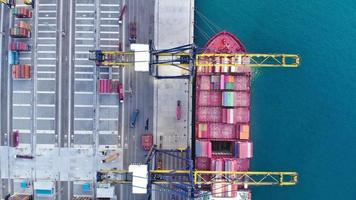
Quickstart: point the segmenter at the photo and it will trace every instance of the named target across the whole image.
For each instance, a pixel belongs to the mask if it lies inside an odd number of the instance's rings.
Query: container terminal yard
[[[201,48],[194,44],[195,17],[194,0],[181,0],[178,5],[175,1],[166,0],[1,0],[0,81],[1,93],[0,120],[0,195],[1,199],[167,199],[223,199],[246,200],[253,199],[253,186],[292,186],[297,183],[298,173],[291,171],[260,171],[250,168],[253,153],[253,136],[250,132],[250,83],[254,67],[299,67],[300,57],[295,54],[284,54],[248,53],[248,45],[227,31],[218,32]]]

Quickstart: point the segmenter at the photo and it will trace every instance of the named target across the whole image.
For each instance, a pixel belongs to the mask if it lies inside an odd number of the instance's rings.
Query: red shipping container
[[[247,142],[243,141],[245,142],[239,142],[239,158],[252,158],[253,154],[253,146],[252,142],[246,141]]]
[[[221,92],[215,91],[199,91],[198,94],[198,105],[201,106],[220,106],[221,104]]]
[[[236,116],[236,121],[240,123],[248,123],[250,120],[250,112],[249,108],[236,108],[235,114]]]
[[[24,77],[25,79],[29,79],[31,77],[30,72],[30,66],[29,65],[25,65],[24,68]]]
[[[26,65],[20,65],[20,78],[25,78],[25,68],[24,70],[25,66]]]
[[[250,96],[249,92],[236,92],[236,93],[234,101],[234,106],[249,106],[250,104]]]
[[[99,92],[102,93],[106,92],[105,91],[104,84],[104,80],[99,80],[99,87],[100,85],[99,89],[100,88]]]
[[[210,170],[211,163],[211,159],[207,157],[195,157],[195,168],[199,170]]]
[[[198,107],[197,110],[197,121],[200,122],[220,122],[221,120],[221,107]]]
[[[206,123],[198,123],[196,126],[197,138],[201,139],[205,138],[209,138],[208,128],[208,124]]]
[[[20,78],[20,66],[18,65],[12,65],[13,74],[13,78],[17,79]]]
[[[211,170],[214,171],[224,171],[224,161],[223,159],[219,159],[213,158],[211,161]]]
[[[215,123],[210,123],[209,126],[208,133],[209,131],[209,138],[214,139],[236,139],[237,137],[235,129],[235,126],[231,124]]]
[[[112,80],[110,79],[108,80],[107,81],[107,88],[108,86],[107,92],[110,93],[112,92]]]
[[[249,159],[244,159],[236,158],[235,161],[236,159],[235,165],[236,163],[236,171],[248,171],[250,166],[249,166],[250,164]]]
[[[237,76],[237,78],[235,80],[235,88],[233,89],[238,90],[250,90],[250,77],[248,76]]]
[[[202,76],[198,77],[199,79],[199,86],[198,84],[199,90],[210,90],[210,76]]]
[[[228,198],[236,197],[237,193],[236,191],[238,188],[236,184],[233,184],[228,182],[224,179],[217,179],[212,185],[211,190],[213,198],[214,197],[219,198],[223,197]]]

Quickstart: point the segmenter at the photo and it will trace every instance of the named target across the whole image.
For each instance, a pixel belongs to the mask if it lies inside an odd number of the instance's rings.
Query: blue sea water
[[[300,55],[302,63],[298,69],[258,69],[252,84],[252,106],[251,121],[254,146],[254,158],[252,162],[252,169],[256,171],[297,171],[299,175],[299,184],[291,187],[270,186],[253,188],[253,199],[264,200],[270,199],[279,200],[313,200],[317,199],[330,200],[356,200],[356,54],[356,1],[348,0],[339,1],[335,0],[301,0],[295,1],[273,0],[196,0],[196,10],[201,14],[196,14],[195,42],[200,46],[204,45],[207,40],[207,36],[211,36],[218,30],[226,30],[235,34],[245,45],[249,52],[280,53],[296,53]],[[205,23],[202,16],[206,16],[211,22],[220,27],[215,29]]]

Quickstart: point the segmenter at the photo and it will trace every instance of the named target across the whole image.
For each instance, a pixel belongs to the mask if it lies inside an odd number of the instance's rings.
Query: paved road
[[[125,82],[124,82],[126,90],[132,90],[132,94],[125,100],[124,109],[124,120],[123,125],[124,129],[124,147],[125,149],[124,166],[127,170],[129,164],[134,163],[142,163],[144,160],[146,152],[142,150],[140,136],[145,133],[145,123],[146,119],[149,119],[149,132],[152,132],[153,110],[153,79],[148,73],[140,72],[134,72],[133,68],[126,67],[123,73]],[[154,0],[133,0],[127,1],[128,0],[122,2],[128,6],[124,18],[124,24],[122,38],[124,45],[124,50],[129,51],[128,32],[128,27],[130,22],[136,22],[137,26],[137,43],[143,43],[148,44],[149,39],[153,39],[153,24]],[[131,194],[131,188],[127,193],[127,186],[123,186],[125,192],[122,193],[121,199],[146,199],[148,195],[135,195]],[[129,125],[130,116],[134,110],[139,109],[140,113],[135,128],[130,128]]]

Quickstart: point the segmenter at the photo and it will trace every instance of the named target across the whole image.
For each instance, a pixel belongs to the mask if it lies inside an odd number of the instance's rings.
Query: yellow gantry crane
[[[152,184],[156,185],[165,189],[178,190],[178,193],[183,195],[187,199],[192,199],[200,196],[196,192],[198,187],[209,186],[218,183],[237,185],[241,187],[277,185],[282,186],[294,186],[298,181],[298,174],[295,172],[272,172],[264,171],[260,172],[256,171],[213,171],[195,170],[191,156],[191,150],[187,149],[169,150],[158,149],[154,146],[148,154],[146,159],[148,178],[148,189],[152,189]],[[191,72],[187,77],[194,76],[195,71],[207,67],[250,67],[254,68],[267,67],[275,67],[294,68],[300,66],[300,57],[296,54],[257,54],[249,53],[219,54],[202,53],[198,54],[194,48],[190,45],[185,45],[171,49],[163,50],[159,51],[155,50],[150,50],[149,60],[145,61],[150,64],[150,71],[155,67],[170,67],[174,66]],[[95,50],[90,52],[89,59],[95,61],[98,66],[102,65],[116,67],[123,67],[132,66],[135,61],[135,52],[105,51]],[[131,183],[133,176],[131,172],[124,170],[109,169],[100,171],[97,173],[97,180],[102,182],[122,184]],[[184,169],[163,169],[157,165],[158,154],[166,154],[180,160],[185,164]],[[186,151],[186,156],[182,157],[174,154],[181,151]]]

